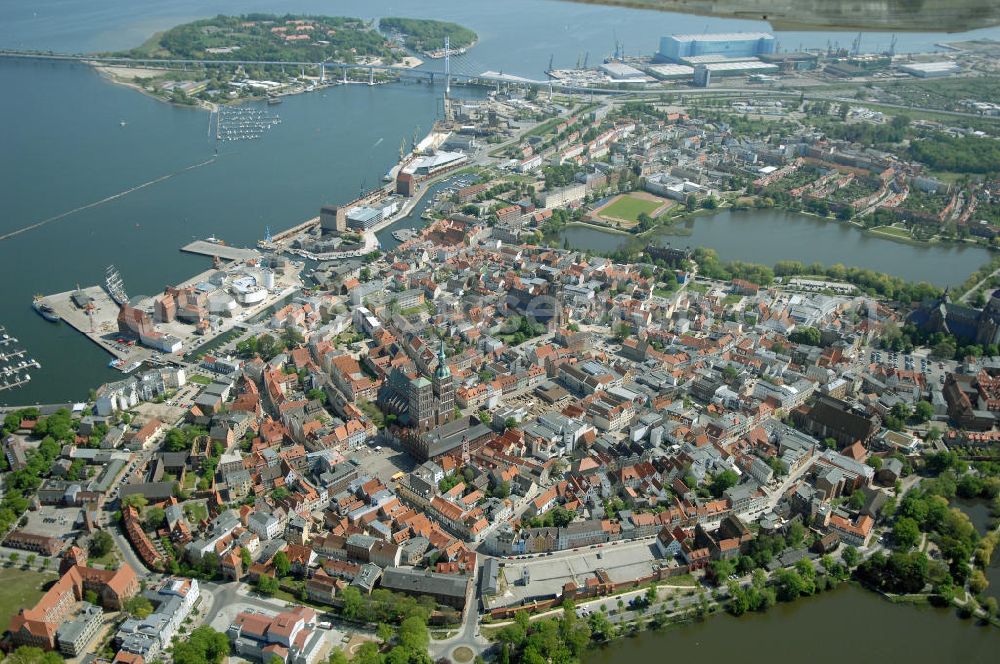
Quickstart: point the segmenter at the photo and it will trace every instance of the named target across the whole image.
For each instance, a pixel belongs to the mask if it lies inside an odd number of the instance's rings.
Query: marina
[[[27,354],[27,350],[19,346],[19,340],[9,335],[4,326],[0,326],[0,392],[16,388],[27,383],[31,380],[30,370],[40,369],[41,365]]]
[[[215,113],[216,119],[216,141],[231,141],[252,140],[260,138],[275,126],[281,123],[281,117],[271,114],[265,109],[248,106],[235,107],[223,106]],[[273,105],[269,100],[268,104]]]

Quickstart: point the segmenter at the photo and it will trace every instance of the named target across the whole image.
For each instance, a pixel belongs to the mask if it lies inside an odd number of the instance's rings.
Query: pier
[[[230,261],[234,261],[256,259],[260,259],[260,253],[254,249],[232,247],[219,242],[215,242],[208,240],[196,240],[180,248],[182,252],[203,255]]]
[[[95,286],[43,296],[43,301],[52,307],[65,323],[77,330],[117,360],[116,366],[125,370],[141,363],[185,365],[184,354],[210,343],[213,339],[234,329],[247,330],[250,326],[248,321],[298,290],[302,285],[299,275],[302,265],[293,263],[294,269],[275,275],[275,286],[262,301],[242,305],[228,313],[215,313],[210,316],[213,323],[212,328],[206,335],[200,332],[195,324],[175,319],[168,322],[155,321],[156,331],[181,339],[183,350],[177,353],[169,353],[141,345],[133,333],[120,333],[118,324],[119,306],[103,287]],[[255,250],[229,247],[214,241],[194,242],[181,249],[188,252],[230,259],[235,264],[209,268],[175,285],[180,289],[199,286],[206,283],[221,270],[226,271],[230,278],[243,274],[229,271],[239,270],[244,258],[259,259],[261,254]],[[131,297],[129,304],[153,317],[155,296]],[[231,286],[220,286],[218,291],[231,293]],[[0,339],[0,351],[4,350]]]
[[[123,366],[150,359],[154,352],[137,344],[131,346],[117,342],[118,328],[117,319],[120,308],[101,286],[91,286],[80,289],[45,296],[43,301],[52,307],[64,322],[83,334],[111,355],[123,361]],[[91,306],[90,310],[79,307],[74,300],[74,294],[89,299]]]
[[[18,346],[18,339],[9,335],[3,326],[0,326],[0,391],[10,390],[25,384],[31,380],[29,372],[32,369],[40,368],[40,363],[28,356],[26,350]]]

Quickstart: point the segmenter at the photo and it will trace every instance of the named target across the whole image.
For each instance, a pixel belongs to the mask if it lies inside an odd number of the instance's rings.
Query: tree
[[[860,559],[860,554],[857,549],[857,548],[852,545],[848,545],[842,550],[841,557],[844,562],[849,568],[857,565]]]
[[[713,477],[710,489],[712,493],[716,498],[721,497],[726,489],[736,485],[739,481],[739,476],[732,470],[728,469],[717,474]]]
[[[801,545],[804,539],[806,532],[806,530],[800,521],[795,521],[789,526],[786,539],[789,547],[797,547]]]
[[[796,343],[813,346],[817,347],[821,345],[821,334],[819,330],[813,327],[804,327],[795,329],[789,336],[789,340]]]
[[[908,517],[902,517],[897,519],[893,527],[892,536],[893,542],[900,548],[906,550],[910,549],[918,543],[921,537],[919,527],[916,521]]]
[[[172,657],[174,664],[220,664],[230,651],[229,642],[225,634],[219,632],[206,625],[194,629],[187,639],[175,641],[173,648]]]
[[[344,651],[340,648],[334,648],[331,653],[327,661],[327,664],[348,664],[348,659]]]
[[[92,556],[97,557],[102,557],[110,553],[114,545],[114,541],[111,535],[105,531],[101,530],[96,532],[90,540],[89,549]]]
[[[430,641],[430,637],[425,622],[418,617],[412,616],[403,620],[398,631],[399,644],[412,652],[426,652]]]
[[[58,652],[52,651],[47,652],[38,647],[26,646],[21,646],[9,654],[4,661],[7,664],[62,664],[65,660]]]
[[[139,594],[125,601],[123,607],[126,613],[135,618],[144,619],[152,613],[153,609],[151,602],[143,595]]]
[[[132,507],[140,512],[147,506],[148,502],[147,498],[140,494],[132,494],[121,499],[121,504],[123,508],[128,507]]]
[[[358,617],[362,604],[362,598],[359,590],[353,586],[349,586],[341,593],[342,607],[342,612],[345,618],[352,620]]]
[[[932,405],[925,400],[919,400],[915,406],[914,411],[914,415],[919,422],[926,422],[934,416],[934,409]]]
[[[866,498],[864,492],[857,488],[851,495],[849,501],[850,507],[856,511],[861,509],[865,506]]]
[[[351,660],[351,664],[382,664],[383,659],[378,646],[374,641],[367,641],[360,646]]]
[[[722,584],[728,577],[734,573],[735,569],[735,564],[730,560],[716,560],[711,563],[710,568],[716,584]]]
[[[279,589],[280,585],[277,579],[266,574],[260,574],[256,582],[256,590],[262,594],[269,595],[273,595]]]
[[[989,583],[983,571],[975,568],[969,577],[969,588],[972,593],[976,595],[980,594],[988,588]]]
[[[144,517],[145,524],[148,529],[155,529],[160,527],[165,521],[165,512],[162,508],[156,507],[151,507],[146,510]]]
[[[290,561],[284,551],[278,551],[273,558],[273,563],[278,577],[284,577],[288,575],[291,567]]]
[[[883,465],[883,461],[881,457],[875,456],[874,455],[869,457],[867,461],[867,465],[868,465],[877,471],[881,469]]]

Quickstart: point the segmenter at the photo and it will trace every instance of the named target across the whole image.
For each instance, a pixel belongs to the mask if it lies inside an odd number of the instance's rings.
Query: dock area
[[[301,263],[291,263],[288,268],[274,273],[274,284],[263,298],[239,305],[234,301],[239,289],[234,284],[237,280],[249,278],[242,260],[238,260],[220,267],[209,268],[175,285],[180,289],[191,288],[206,295],[210,293],[233,302],[226,310],[213,313],[208,317],[212,326],[207,332],[191,322],[185,322],[177,318],[167,321],[154,321],[155,331],[180,339],[183,348],[174,354],[141,345],[133,333],[120,333],[118,324],[119,306],[103,287],[95,286],[44,296],[41,301],[51,306],[64,322],[83,334],[115,358],[122,361],[117,364],[126,372],[143,362],[184,364],[183,355],[236,328],[246,330],[249,326],[247,321],[301,288]],[[132,297],[129,305],[144,312],[153,320],[157,296]],[[210,247],[228,248],[209,242],[203,242]],[[219,274],[225,275],[225,283],[218,282]],[[254,259],[260,256],[257,252],[252,251]]]
[[[260,258],[261,254],[257,250],[253,249],[233,247],[223,244],[206,240],[197,240],[182,247],[181,251],[189,253],[198,254],[229,261],[236,261]]]
[[[44,296],[43,301],[51,306],[64,322],[89,338],[107,352],[116,358],[123,360],[125,365],[153,358],[154,351],[136,344],[131,346],[117,341],[118,326],[117,319],[120,308],[101,286],[91,286],[80,289]],[[92,306],[89,314],[74,301],[75,294],[79,300],[88,298]]]

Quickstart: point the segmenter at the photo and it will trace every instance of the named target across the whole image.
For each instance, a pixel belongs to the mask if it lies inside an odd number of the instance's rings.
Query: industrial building
[[[703,66],[710,72],[712,77],[738,76],[752,74],[767,74],[778,73],[779,69],[777,65],[765,63],[757,60],[741,60],[735,61],[711,62],[697,65],[696,69]]]
[[[682,62],[684,58],[693,56],[712,55],[734,58],[747,58],[774,53],[776,49],[776,40],[772,34],[761,32],[748,32],[744,33],[728,33],[672,35],[661,38],[658,55],[660,59],[670,62]]]
[[[960,66],[954,62],[948,61],[938,61],[934,62],[923,62],[907,64],[900,67],[900,70],[911,75],[922,78],[930,78],[947,76],[956,74],[960,72]]]
[[[456,152],[448,152],[440,151],[428,156],[421,157],[416,159],[405,167],[403,171],[422,176],[432,176],[468,161],[468,157],[462,153]]]
[[[802,52],[787,52],[781,53],[760,54],[760,60],[772,64],[776,65],[783,71],[798,71],[815,70],[818,66],[818,55],[814,53]]]
[[[651,80],[648,76],[638,69],[629,65],[618,62],[608,62],[599,65],[599,70],[608,76],[612,82],[619,83],[645,83]]]
[[[694,67],[689,65],[672,63],[667,63],[663,64],[657,64],[646,66],[646,71],[655,78],[662,80],[687,80],[692,78],[694,73]]]

